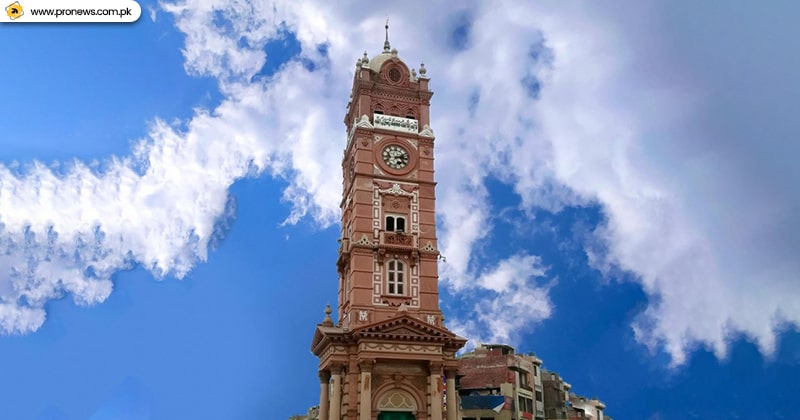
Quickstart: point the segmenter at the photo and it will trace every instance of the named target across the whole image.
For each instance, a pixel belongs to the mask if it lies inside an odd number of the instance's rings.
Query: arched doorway
[[[377,406],[379,413],[377,420],[416,420],[414,414],[417,410],[417,406],[416,401],[410,393],[404,390],[395,388],[387,391],[379,398]]]

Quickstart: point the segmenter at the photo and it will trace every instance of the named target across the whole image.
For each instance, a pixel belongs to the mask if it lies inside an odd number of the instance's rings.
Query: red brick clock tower
[[[367,53],[357,61],[350,100],[345,118],[347,141],[343,159],[342,232],[337,265],[339,274],[338,323],[334,324],[328,307],[323,322],[316,327],[311,349],[319,357],[320,397],[320,420],[458,420],[458,403],[455,391],[456,353],[467,341],[445,328],[438,300],[438,253],[435,220],[434,135],[429,125],[430,90],[424,65],[420,65],[419,74],[404,63],[389,43],[387,36],[382,53],[369,60]],[[450,393],[444,398],[444,376]]]

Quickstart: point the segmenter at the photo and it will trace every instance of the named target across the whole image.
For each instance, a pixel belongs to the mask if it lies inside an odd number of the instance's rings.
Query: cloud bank
[[[731,67],[740,45],[714,33],[734,33],[735,16],[722,15],[714,25],[697,23],[675,11],[682,6],[595,6],[521,2],[472,2],[465,6],[431,3],[393,9],[359,3],[289,2],[191,2],[163,3],[185,37],[186,72],[215,77],[226,99],[213,111],[198,110],[183,130],[157,121],[130,157],[110,160],[97,170],[77,161],[61,171],[36,164],[21,170],[0,167],[0,328],[7,332],[30,332],[44,322],[43,302],[68,292],[80,304],[100,303],[111,291],[110,275],[133,264],[142,264],[158,275],[183,275],[206,256],[218,222],[230,214],[229,186],[239,178],[265,173],[288,180],[284,198],[291,206],[290,223],[309,216],[324,226],[337,220],[340,189],[339,161],[345,138],[341,123],[355,60],[365,47],[373,55],[381,47],[384,15],[392,15],[392,43],[411,67],[424,60],[435,89],[433,127],[437,134],[437,178],[439,182],[440,244],[449,262],[442,267],[442,282],[478,312],[474,320],[451,320],[459,331],[482,340],[515,340],[519,333],[557,312],[548,298],[547,263],[521,249],[489,266],[479,267],[474,256],[494,226],[485,181],[492,176],[512,186],[526,209],[557,212],[567,206],[598,205],[605,217],[586,250],[594,267],[610,276],[619,269],[630,272],[648,295],[648,306],[632,327],[637,339],[652,349],[666,351],[678,365],[696,345],[708,346],[724,358],[729,340],[742,334],[758,344],[764,355],[774,352],[777,331],[800,324],[797,256],[800,252],[800,195],[793,183],[800,175],[789,158],[797,149],[798,126],[781,117],[788,102],[780,81],[791,83],[791,71],[769,71],[749,63]],[[299,40],[301,53],[268,78],[259,74],[266,61],[264,46],[289,32]],[[759,46],[772,39],[768,28],[748,40],[754,60],[777,60],[781,55]],[[799,63],[782,59],[781,68],[797,69]],[[755,18],[766,11],[741,11]]]

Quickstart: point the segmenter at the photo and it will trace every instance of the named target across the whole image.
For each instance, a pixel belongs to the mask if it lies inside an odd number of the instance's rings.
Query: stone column
[[[442,389],[441,368],[441,364],[431,363],[430,368],[430,375],[429,379],[430,385],[430,407],[429,420],[443,420],[442,416],[443,412],[442,399]]]
[[[447,416],[447,420],[458,420],[460,408],[458,402],[456,386],[456,377],[457,369],[453,367],[449,367],[445,369],[446,377],[446,396]]]
[[[319,420],[329,420],[328,414],[329,412],[329,407],[330,381],[331,375],[329,371],[319,371],[318,373],[320,381],[320,397]]]
[[[371,381],[371,375],[374,364],[374,360],[364,360],[359,365],[361,373],[360,376],[359,405],[359,420],[371,420],[372,416]]]
[[[342,383],[343,365],[334,365],[332,368],[332,393],[330,405],[329,416],[329,420],[341,420],[342,392]]]

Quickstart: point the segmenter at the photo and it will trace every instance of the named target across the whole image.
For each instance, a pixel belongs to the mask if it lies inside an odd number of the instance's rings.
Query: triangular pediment
[[[314,354],[319,356],[319,353],[331,343],[334,342],[343,342],[347,340],[347,334],[345,330],[339,327],[329,326],[319,324],[315,330],[314,336],[312,340],[311,349]]]
[[[352,331],[352,335],[356,338],[370,338],[393,339],[399,339],[415,341],[425,341],[444,342],[461,339],[450,331],[446,329],[423,321],[409,314],[404,314],[394,318],[369,324]]]
[[[421,335],[419,331],[412,329],[404,327],[400,327],[402,328],[390,329],[388,329],[382,332],[387,333],[402,335]]]

